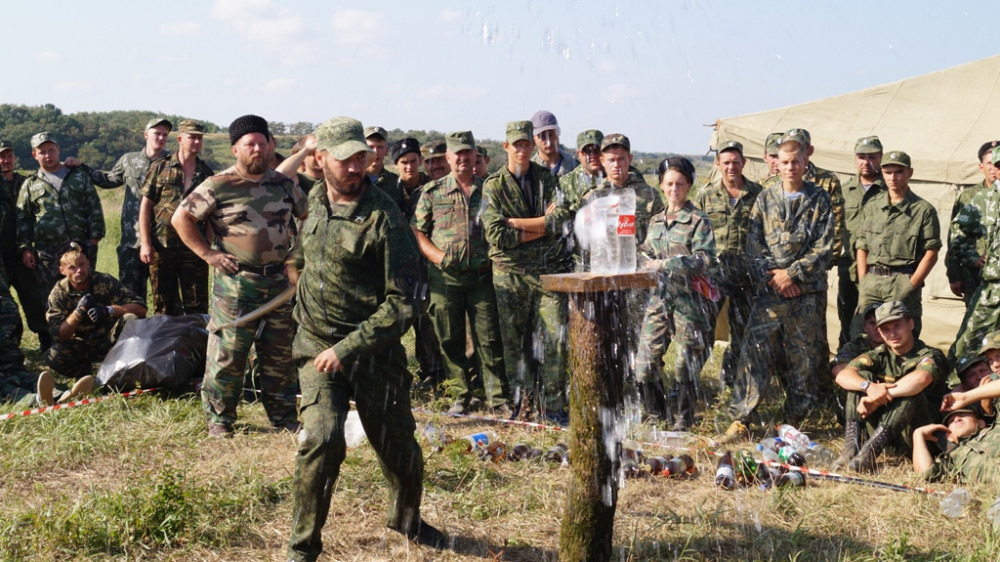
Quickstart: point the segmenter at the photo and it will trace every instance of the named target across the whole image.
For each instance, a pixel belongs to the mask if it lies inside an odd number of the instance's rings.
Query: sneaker
[[[466,409],[463,401],[456,401],[449,409],[447,413],[450,415],[460,415],[465,413]]]
[[[443,533],[421,519],[414,530],[409,531],[406,535],[408,539],[422,545],[430,547],[439,550],[446,548],[446,538]]]
[[[746,425],[741,420],[735,420],[730,425],[723,437],[718,440],[718,443],[723,444],[733,443],[749,439],[750,433]]]
[[[232,428],[224,424],[213,423],[209,425],[208,431],[208,435],[213,438],[230,438],[233,436],[233,432]]]
[[[92,375],[88,375],[78,380],[68,392],[64,392],[60,397],[58,401],[61,404],[69,402],[76,398],[78,398],[90,394],[95,385],[95,380]]]
[[[39,374],[36,387],[36,402],[39,406],[44,407],[51,406],[55,403],[53,395],[55,381],[50,371],[46,370]]]

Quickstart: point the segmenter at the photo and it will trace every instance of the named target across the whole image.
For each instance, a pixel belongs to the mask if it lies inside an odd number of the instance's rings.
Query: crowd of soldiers
[[[388,526],[422,543],[441,546],[442,535],[419,517],[423,463],[410,407],[411,382],[400,337],[412,326],[421,388],[449,392],[451,415],[481,409],[494,416],[568,424],[567,296],[543,288],[541,275],[586,270],[588,255],[573,238],[574,217],[599,197],[633,192],[640,266],[657,271],[658,286],[630,298],[625,373],[645,418],[683,431],[695,424],[701,371],[713,348],[716,319],[726,305],[730,335],[719,378],[731,390],[730,425],[722,441],[746,439],[759,414],[770,380],[777,377],[785,391],[782,422],[799,426],[826,406],[840,414],[847,443],[837,465],[871,471],[884,448],[912,451],[915,470],[981,478],[979,465],[996,450],[985,427],[1000,386],[1000,305],[996,179],[1000,148],[986,142],[978,154],[985,181],[961,192],[948,233],[948,277],[968,311],[949,357],[921,342],[921,289],[943,246],[936,210],[908,187],[914,167],[902,150],[885,151],[876,135],[858,139],[855,149],[858,174],[845,183],[809,161],[814,149],[804,128],[771,134],[764,143],[768,177],[747,179],[742,142],[730,138],[716,148],[718,179],[692,194],[696,171],[689,160],[675,156],[659,163],[655,188],[635,169],[629,137],[590,129],[577,135],[575,155],[560,146],[560,124],[551,112],[539,111],[529,120],[507,122],[503,144],[508,162],[488,175],[489,155],[468,130],[449,133],[444,140],[390,139],[386,129],[344,117],[328,120],[281,157],[266,120],[253,114],[239,117],[228,128],[235,164],[217,174],[199,157],[205,127],[189,119],[177,125],[177,153],[165,149],[173,123],[153,118],[144,129],[144,149],[124,155],[110,171],[96,170],[72,158],[61,159],[57,134],[41,131],[30,140],[39,171],[27,178],[14,171],[13,145],[0,140],[0,223],[3,229],[1,392],[10,399],[53,403],[53,373],[78,382],[60,400],[91,390],[91,362],[101,360],[125,322],[144,315],[148,281],[156,314],[210,313],[207,365],[201,395],[211,437],[231,437],[251,348],[257,356],[264,408],[274,428],[299,432],[290,557],[300,561],[317,557],[333,485],[345,455],[344,426],[351,399],[381,461],[392,495]],[[118,250],[119,279],[92,270],[106,226],[95,187],[110,189],[125,185]],[[22,323],[7,286],[17,291],[28,327],[38,335],[48,369],[35,378],[25,370],[19,348]],[[830,360],[825,316],[828,271],[837,266],[840,348]],[[672,342],[679,351],[666,387],[662,359]],[[963,382],[949,395],[946,381],[952,372]],[[939,410],[961,410],[938,424]],[[968,439],[984,440],[969,454]]]

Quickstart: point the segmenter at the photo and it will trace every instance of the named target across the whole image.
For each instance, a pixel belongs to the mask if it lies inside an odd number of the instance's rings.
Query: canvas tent
[[[878,134],[886,150],[903,150],[912,156],[914,172],[911,188],[937,208],[942,228],[942,243],[946,238],[953,200],[963,186],[982,182],[982,176],[977,168],[976,153],[983,142],[1000,138],[1000,55],[943,70],[826,99],[716,121],[711,141],[711,149],[726,141],[737,140],[743,143],[745,156],[750,160],[746,174],[750,178],[762,176],[763,141],[769,133],[801,126],[810,132],[815,151],[811,159],[817,166],[837,172],[844,181],[856,172],[853,149],[856,138]],[[953,340],[964,313],[964,304],[951,293],[945,274],[943,249],[923,292],[924,314],[922,339],[929,344],[946,350]],[[836,274],[834,270],[830,276],[828,323],[832,349],[836,343]]]

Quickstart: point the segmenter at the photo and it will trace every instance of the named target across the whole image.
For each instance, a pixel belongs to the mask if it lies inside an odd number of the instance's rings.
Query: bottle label
[[[731,466],[720,466],[717,470],[716,476],[724,478],[735,478],[735,469]]]
[[[635,236],[636,232],[635,219],[635,215],[628,215],[620,214],[618,216],[617,231],[617,236]]]
[[[477,447],[486,447],[489,443],[489,436],[485,433],[477,433],[469,436],[470,439],[475,442]]]

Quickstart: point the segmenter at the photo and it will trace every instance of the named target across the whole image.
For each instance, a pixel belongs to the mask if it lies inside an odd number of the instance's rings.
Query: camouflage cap
[[[969,354],[957,361],[955,368],[956,373],[961,377],[964,372],[973,366],[977,364],[986,362],[986,359],[982,355],[976,354]]]
[[[856,141],[854,152],[856,154],[870,154],[881,153],[883,149],[882,143],[878,137],[873,135],[860,138]]]
[[[384,140],[388,140],[388,133],[383,127],[379,126],[370,126],[364,128],[364,138],[366,139],[370,137],[375,135],[380,136]]]
[[[995,165],[1000,161],[1000,146],[998,146],[993,148],[991,152],[990,159],[991,163]]]
[[[204,125],[197,121],[193,120],[184,120],[179,124],[178,133],[184,133],[192,135],[201,135],[205,134],[205,129]]]
[[[778,132],[769,134],[766,138],[765,143],[765,154],[777,154],[780,146],[780,140],[785,134]]]
[[[990,350],[996,349],[1000,349],[1000,330],[995,330],[985,335],[980,346],[978,353],[981,355]]]
[[[905,318],[910,318],[910,313],[904,304],[900,301],[891,301],[882,304],[875,310],[876,322],[877,327],[889,322]]]
[[[942,420],[942,425],[947,425],[950,419],[954,416],[960,414],[974,415],[977,417],[981,417],[980,412],[976,408],[970,407],[964,407],[946,413]]]
[[[172,122],[165,118],[154,117],[148,121],[144,129],[144,130],[148,130],[159,125],[165,125],[169,131],[173,129]]]
[[[415,153],[420,155],[421,151],[418,141],[412,137],[408,137],[395,142],[394,142],[390,148],[390,155],[394,164],[398,162],[400,158],[410,153]]]
[[[604,137],[601,142],[600,148],[602,152],[614,146],[620,146],[627,151],[631,151],[630,142],[627,136],[619,133],[615,133]]]
[[[483,156],[484,158],[488,158],[489,156],[487,149],[483,146],[479,145],[476,145],[476,150],[477,154]]]
[[[588,146],[593,145],[599,148],[604,137],[602,132],[598,130],[587,130],[578,134],[576,141],[577,143],[577,149],[581,151]]]
[[[13,150],[13,146],[11,142],[9,140],[3,139],[4,140],[0,140],[0,153],[2,153],[8,150]]]
[[[434,140],[428,141],[420,147],[420,151],[424,159],[427,160],[444,156],[447,151],[447,146],[445,141],[441,139]]]
[[[779,147],[788,142],[797,142],[803,149],[807,149],[811,144],[811,138],[809,132],[804,129],[798,128],[793,128],[788,131],[779,139],[778,143]]]
[[[325,150],[337,160],[343,161],[360,152],[373,153],[366,143],[363,133],[363,127],[360,121],[347,117],[336,117],[328,120],[319,126],[315,133],[317,140],[317,150]]]
[[[41,132],[32,136],[30,140],[30,144],[32,149],[36,149],[42,144],[46,142],[52,142],[58,146],[58,142],[53,134],[49,132]]]
[[[874,302],[876,303],[870,303],[863,308],[862,318],[867,319],[868,316],[874,314],[879,307],[883,303]]]
[[[720,155],[724,152],[731,150],[736,150],[742,157],[743,153],[743,147],[741,143],[737,141],[728,141],[719,145],[717,149],[717,154]]]
[[[533,132],[533,124],[529,121],[513,121],[506,124],[506,142],[512,144],[520,140],[532,140]]]
[[[456,131],[448,134],[446,138],[446,144],[447,152],[453,153],[457,153],[464,150],[475,150],[476,148],[474,137],[471,131]]]
[[[884,167],[892,165],[898,165],[907,168],[911,168],[911,159],[909,155],[902,151],[891,151],[884,156],[881,162],[881,167]]]

